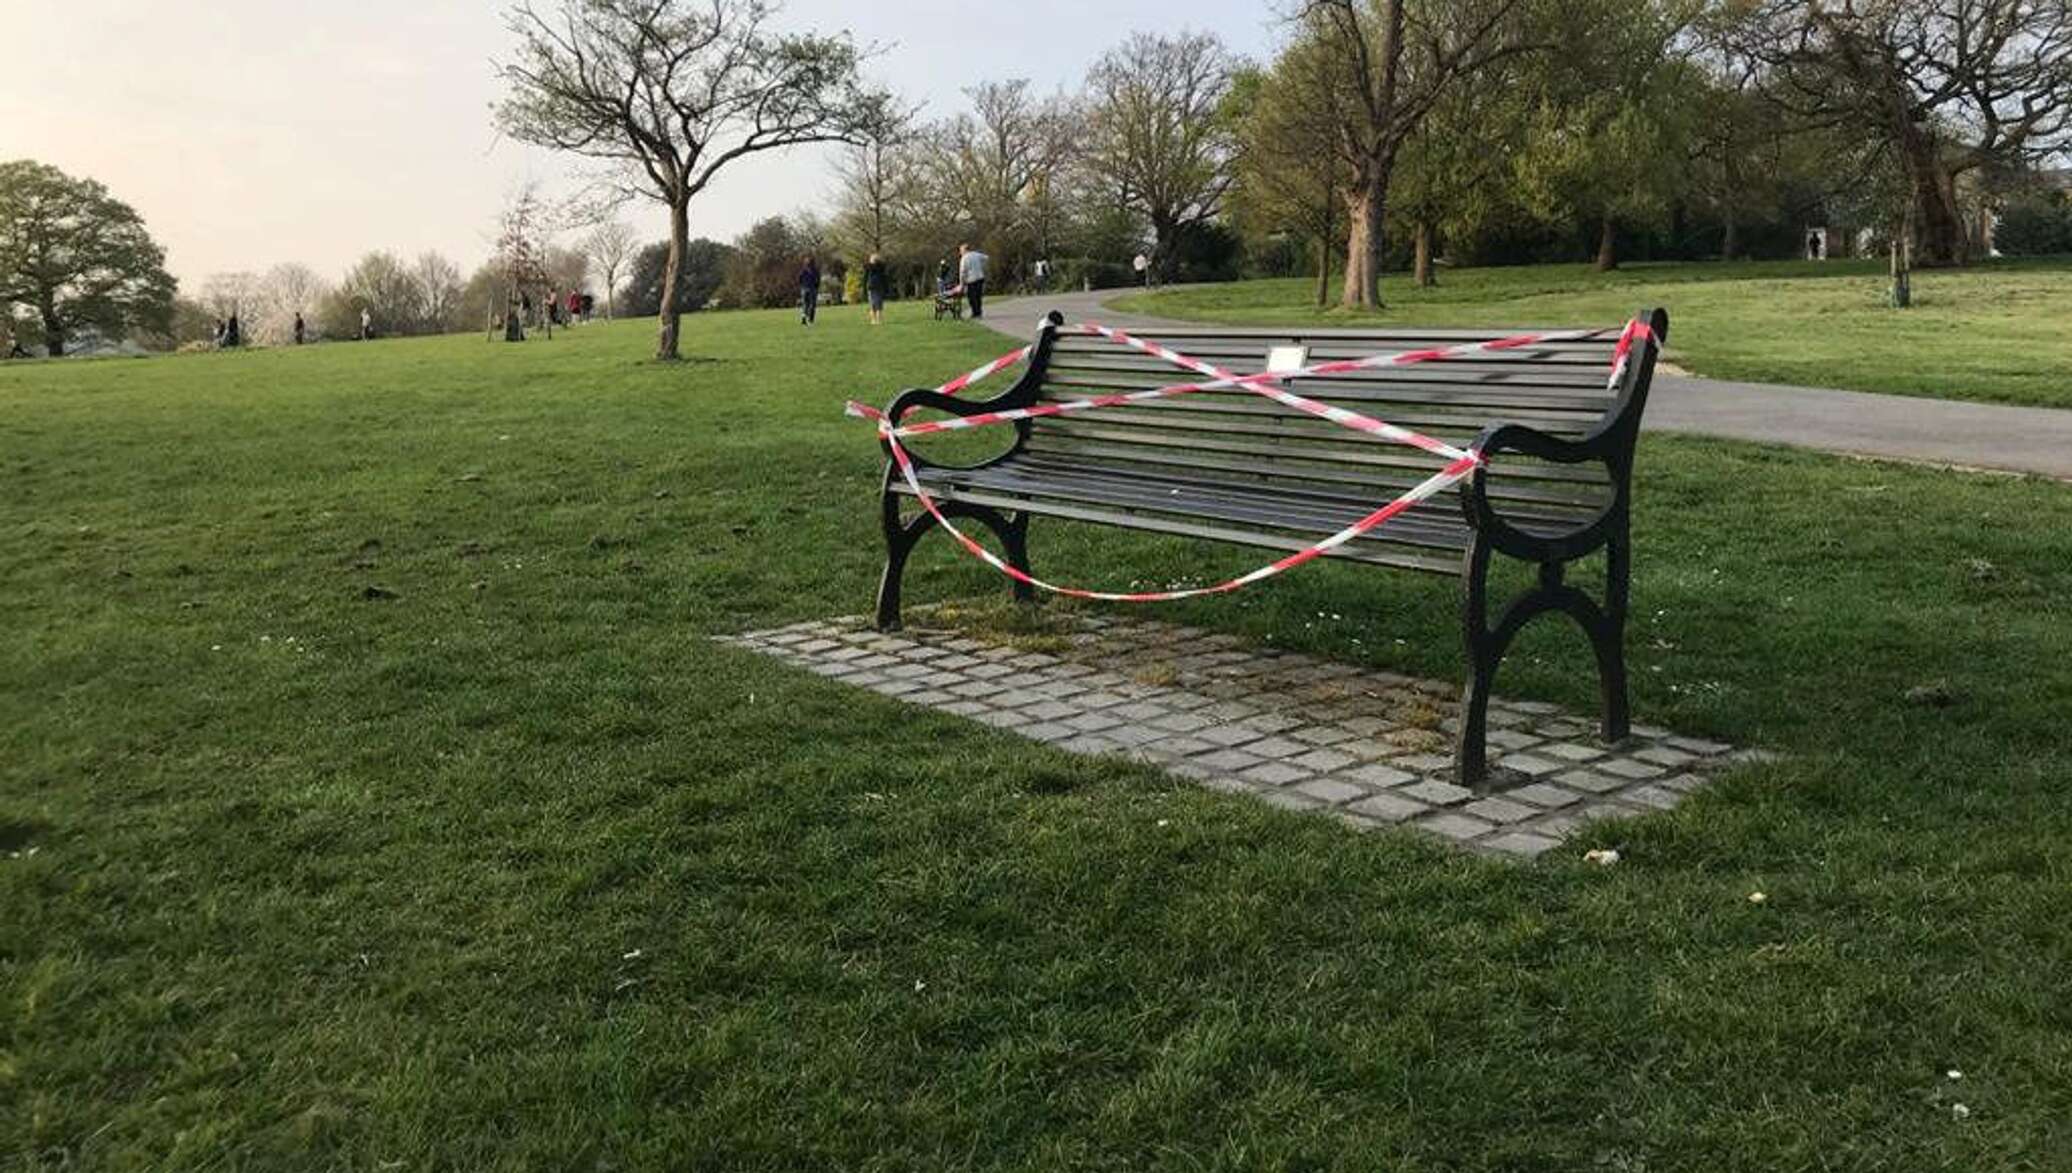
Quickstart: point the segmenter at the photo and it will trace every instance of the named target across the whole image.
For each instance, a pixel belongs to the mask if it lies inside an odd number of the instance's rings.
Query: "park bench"
[[[1624,633],[1630,588],[1629,487],[1639,424],[1669,318],[1656,309],[1617,383],[1607,386],[1618,329],[1456,359],[1301,378],[1289,390],[1483,452],[1489,463],[1448,492],[1421,503],[1328,556],[1348,561],[1461,578],[1467,663],[1465,693],[1456,741],[1457,776],[1467,785],[1487,782],[1486,726],[1490,684],[1505,651],[1524,623],[1551,610],[1579,622],[1595,650],[1602,696],[1602,736],[1614,743],[1628,734]],[[1009,563],[1027,573],[1030,518],[1040,516],[1279,550],[1303,549],[1395,498],[1436,471],[1440,461],[1425,451],[1376,439],[1233,389],[1017,422],[1007,450],[974,466],[950,466],[912,452],[918,480],[948,517],[976,519],[997,534]],[[917,388],[898,395],[887,412],[894,424],[916,409],[962,416],[1171,384],[1185,377],[1163,361],[1104,339],[1067,331],[1054,313],[1040,328],[1020,378],[997,398],[968,400]],[[1274,359],[1297,365],[1496,339],[1500,332],[1433,328],[1372,330],[1175,327],[1133,334],[1241,374],[1266,370]],[[881,505],[888,554],[875,617],[881,630],[899,627],[902,572],[912,548],[937,521],[909,507],[912,489],[888,462]],[[1537,579],[1490,623],[1489,567],[1498,553],[1536,565]],[[1606,556],[1602,603],[1564,580],[1568,565],[1602,550]]]

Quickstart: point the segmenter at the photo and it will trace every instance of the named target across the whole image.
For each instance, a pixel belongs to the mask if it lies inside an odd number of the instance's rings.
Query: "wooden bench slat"
[[[1059,501],[1032,501],[1011,495],[958,489],[950,494],[950,499],[1010,511],[1027,510],[1047,516],[1239,545],[1293,552],[1309,546],[1309,539],[1249,529],[1138,514]],[[1324,555],[1336,559],[1389,566],[1442,575],[1458,575],[1459,557],[1448,557],[1420,551],[1413,547],[1372,543],[1344,545]]]
[[[1324,519],[1314,523],[1332,530],[1393,500],[1417,483],[1417,478],[1364,485],[1294,485],[1283,482],[1208,480],[1154,471],[1031,461],[1000,467],[1003,474],[987,483],[1015,483],[1030,486],[1052,485],[1046,492],[1070,493],[1094,485],[1117,501],[1137,495],[1159,507],[1185,511],[1206,502],[1229,502],[1248,505],[1263,501],[1311,510]],[[1506,504],[1506,518],[1559,528],[1572,528],[1595,517],[1607,502],[1581,503],[1520,498]],[[1437,511],[1447,519],[1448,532],[1464,542],[1465,526],[1454,495],[1448,493],[1418,508]],[[943,479],[950,482],[972,481],[986,478],[944,471]]]
[[[1207,485],[1232,485],[1251,489],[1277,488],[1284,491],[1375,504],[1392,499],[1429,476],[1429,470],[1261,470],[1245,462],[1194,461],[1180,466],[1137,454],[1100,456],[1101,463],[1122,475],[1193,481]],[[1487,478],[1488,495],[1507,504],[1551,514],[1582,515],[1601,509],[1609,494],[1609,484],[1589,485],[1552,484],[1500,475]],[[1038,451],[1017,458],[1017,465],[1069,472],[1089,467],[1083,456],[1052,454]]]
[[[1160,431],[1144,427],[1120,428],[1089,421],[1083,423],[1057,424],[1030,435],[1029,450],[1075,451],[1092,443],[1095,452],[1117,453],[1118,446],[1165,450],[1167,457],[1174,460],[1190,450],[1254,457],[1264,461],[1308,462],[1353,467],[1422,470],[1427,476],[1438,468],[1432,455],[1407,446],[1372,443],[1362,447],[1317,442],[1280,446],[1271,443],[1226,439],[1203,432]],[[1601,484],[1602,470],[1589,466],[1532,465],[1512,461],[1509,473],[1527,479]]]
[[[1339,425],[1302,414],[1262,400],[1220,399],[1188,402],[1157,400],[1103,409],[1090,418],[1131,419],[1153,427],[1200,426],[1210,431],[1218,423],[1257,429],[1277,427],[1276,420],[1286,419],[1323,439],[1336,431],[1341,439],[1357,435]],[[1482,430],[1491,414],[1460,405],[1399,405],[1400,410],[1375,410],[1374,406],[1339,403],[1333,403],[1398,425],[1421,431],[1450,428],[1470,436]],[[1580,434],[1602,417],[1600,413],[1572,413],[1514,410],[1504,415],[1506,422],[1522,423],[1558,434]],[[1051,426],[1039,420],[1034,427]]]

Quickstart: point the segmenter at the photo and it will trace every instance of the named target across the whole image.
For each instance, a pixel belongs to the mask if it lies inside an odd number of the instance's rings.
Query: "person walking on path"
[[[363,306],[360,316],[360,340],[371,340],[373,336],[372,327],[371,310],[367,307]]]
[[[798,275],[800,294],[801,326],[811,326],[815,321],[821,282],[821,272],[814,256],[808,253],[803,259],[803,266]]]
[[[302,312],[297,311],[293,324],[293,337],[295,346],[300,346],[304,344],[306,335],[306,326]]]
[[[882,325],[884,302],[887,294],[888,282],[887,271],[879,253],[871,253],[864,269],[864,284],[868,302],[870,322],[873,326]]]
[[[983,316],[983,300],[989,260],[988,255],[967,244],[960,244],[959,280],[964,287],[973,320],[981,320]]]

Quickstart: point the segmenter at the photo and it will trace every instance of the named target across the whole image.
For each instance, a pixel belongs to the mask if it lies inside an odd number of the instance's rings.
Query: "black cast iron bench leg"
[[[1488,782],[1487,713],[1493,680],[1508,646],[1527,623],[1546,611],[1559,611],[1575,619],[1591,642],[1599,670],[1602,710],[1600,733],[1608,744],[1623,740],[1630,734],[1624,631],[1629,591],[1630,550],[1625,532],[1614,533],[1606,545],[1607,590],[1603,605],[1564,581],[1566,562],[1555,559],[1538,563],[1538,583],[1509,604],[1493,628],[1488,621],[1488,573],[1493,551],[1488,539],[1478,531],[1463,557],[1463,630],[1466,648],[1467,673],[1456,744],[1456,775],[1460,784],[1482,790]]]
[[[924,509],[910,520],[903,519],[899,495],[888,492],[883,495],[881,522],[887,546],[887,558],[877,598],[875,625],[881,632],[901,629],[901,586],[908,557],[923,535],[938,526],[936,517]],[[1010,515],[990,507],[939,501],[938,506],[946,517],[974,519],[988,527],[999,538],[1008,564],[1025,574],[1031,573],[1026,543],[1030,514],[1021,510]],[[1013,597],[1020,603],[1034,603],[1034,589],[1017,579],[1012,584]]]

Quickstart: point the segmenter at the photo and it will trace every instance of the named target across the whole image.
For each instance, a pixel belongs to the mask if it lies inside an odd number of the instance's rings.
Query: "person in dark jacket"
[[[811,326],[815,321],[821,281],[821,273],[816,259],[809,253],[804,259],[802,268],[798,276],[800,294],[801,326]]]
[[[879,254],[874,252],[870,255],[864,270],[864,285],[868,300],[870,321],[873,326],[882,325],[884,304],[888,291],[889,283],[886,267]]]

